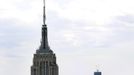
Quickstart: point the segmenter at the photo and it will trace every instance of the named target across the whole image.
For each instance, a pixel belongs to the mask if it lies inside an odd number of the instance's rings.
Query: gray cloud
[[[32,32],[32,34],[28,32],[33,30],[29,28],[20,27],[16,25],[16,21],[14,20],[8,19],[4,19],[2,20],[1,18],[0,22],[1,28],[0,26],[1,41],[0,39],[1,43],[0,47],[1,46],[2,48],[2,46],[6,46],[7,48],[10,47],[8,48],[13,47],[19,46],[17,45],[20,41],[21,42],[25,40],[29,40],[31,38],[29,37],[25,37],[28,36],[32,36],[33,34]]]

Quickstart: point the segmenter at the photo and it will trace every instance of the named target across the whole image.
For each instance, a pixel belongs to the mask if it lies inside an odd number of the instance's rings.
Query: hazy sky
[[[100,71],[102,71],[103,75],[134,75],[134,58],[133,60],[134,54],[134,0],[46,0],[46,8],[47,20],[49,39],[49,43],[52,50],[56,53],[58,66],[59,64],[60,75],[93,75],[93,72],[96,71],[96,65],[100,65],[99,66]],[[41,27],[43,22],[42,18],[43,6],[43,0],[0,0],[0,71],[1,75],[30,75],[30,66],[32,65],[32,61],[33,55],[38,48],[40,44],[41,34]]]

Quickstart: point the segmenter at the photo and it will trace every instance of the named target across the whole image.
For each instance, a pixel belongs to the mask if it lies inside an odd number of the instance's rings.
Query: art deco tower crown
[[[52,53],[52,50],[50,50],[48,43],[47,28],[46,21],[45,6],[45,0],[43,0],[44,5],[43,14],[43,19],[42,32],[42,36],[41,45],[39,49],[38,51],[37,49],[37,53]]]
[[[44,2],[44,9],[43,22],[44,24],[42,26],[42,36],[41,45],[39,49],[38,49],[34,55],[33,61],[33,65],[31,67],[31,75],[58,75],[58,66],[56,62],[56,57],[52,50],[50,48],[48,44],[47,31],[47,26],[45,22],[46,18],[45,11],[45,0],[43,0]]]

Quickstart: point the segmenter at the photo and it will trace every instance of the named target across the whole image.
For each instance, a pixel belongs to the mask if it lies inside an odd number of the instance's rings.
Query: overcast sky
[[[56,54],[60,72],[59,75],[93,75],[93,72],[98,68],[99,68],[103,75],[134,75],[134,17],[134,0],[46,0],[46,10],[49,39],[49,44],[51,48]],[[41,34],[41,27],[43,23],[42,15],[43,9],[43,0],[0,0],[0,71],[1,75],[30,75],[30,66],[32,65],[32,61],[33,55],[38,48],[40,44]],[[99,65],[97,68],[96,65]]]

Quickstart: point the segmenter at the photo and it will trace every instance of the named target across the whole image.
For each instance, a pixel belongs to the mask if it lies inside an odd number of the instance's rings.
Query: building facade
[[[37,48],[35,55],[34,53],[33,61],[33,65],[31,67],[31,75],[58,75],[58,66],[56,62],[56,56],[52,50],[50,48],[48,43],[47,32],[47,26],[45,22],[46,18],[45,11],[45,1],[43,0],[44,2],[44,9],[43,22],[44,24],[42,26],[42,37],[41,44],[39,48],[38,50]]]
[[[99,70],[96,71],[98,72],[94,72],[94,75],[101,75],[103,73],[99,72]]]

